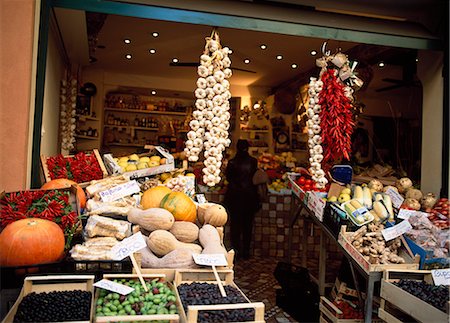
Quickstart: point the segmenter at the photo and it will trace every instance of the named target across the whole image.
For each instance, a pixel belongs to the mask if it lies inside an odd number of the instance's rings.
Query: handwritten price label
[[[390,187],[390,188],[387,189],[385,193],[386,194],[391,198],[393,206],[398,209],[399,209],[402,204],[403,204],[404,200],[403,196],[400,195],[397,191]]]
[[[134,291],[134,288],[107,280],[108,279],[103,279],[94,284],[95,287],[97,287],[111,291],[122,295],[126,295]]]
[[[111,202],[130,195],[140,192],[140,188],[136,181],[137,180],[133,180],[123,184],[118,185],[110,189],[103,191],[99,192],[99,194],[103,202]]]
[[[429,215],[427,213],[414,210],[400,209],[398,215],[396,216],[400,219],[408,219],[412,216],[418,216],[423,215],[421,216],[425,216]]]
[[[434,282],[435,285],[450,285],[450,269],[446,268],[448,269],[445,269],[431,270],[431,272]]]
[[[383,236],[386,241],[389,241],[411,230],[413,228],[412,227],[408,220],[405,220],[400,223],[392,227],[384,229],[381,232]]]
[[[141,232],[138,232],[130,237],[125,239],[111,248],[111,255],[114,260],[121,260],[129,256],[133,253],[138,251],[146,247],[147,247],[146,243],[143,236]]]
[[[195,263],[199,265],[208,266],[227,266],[228,264],[224,254],[193,254],[193,258]]]

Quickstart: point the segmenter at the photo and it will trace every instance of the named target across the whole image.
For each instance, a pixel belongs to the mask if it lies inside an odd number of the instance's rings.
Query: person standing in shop
[[[231,236],[231,244],[236,253],[237,258],[248,259],[250,255],[250,245],[255,214],[261,207],[261,205],[257,190],[257,186],[253,184],[253,178],[257,170],[257,160],[248,154],[249,144],[247,140],[238,140],[237,145],[237,152],[234,158],[229,161],[225,172],[226,178],[229,183],[225,197],[224,203],[230,216]]]

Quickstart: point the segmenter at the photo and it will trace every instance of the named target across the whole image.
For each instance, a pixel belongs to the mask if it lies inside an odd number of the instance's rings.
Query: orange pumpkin
[[[65,242],[64,233],[60,227],[55,223],[47,220],[35,218],[29,218],[16,221],[8,225],[0,234],[0,266],[23,266],[54,262],[59,260],[63,257]]]
[[[162,200],[160,206],[161,207],[166,209],[172,213],[176,221],[187,221],[195,223],[197,215],[195,203],[187,195],[182,192],[172,192],[165,196]]]
[[[159,208],[162,200],[164,197],[172,192],[170,189],[164,186],[156,186],[145,191],[142,196],[141,199],[141,205],[144,209],[155,208]]]
[[[58,189],[72,187],[70,186],[75,185],[77,189],[77,196],[80,203],[80,208],[85,208],[86,202],[86,196],[83,189],[75,182],[69,179],[59,178],[61,179],[55,179],[48,182],[44,184],[41,188],[41,189],[45,190],[54,189]]]

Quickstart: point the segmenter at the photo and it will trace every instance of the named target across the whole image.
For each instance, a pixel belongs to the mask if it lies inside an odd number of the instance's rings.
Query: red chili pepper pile
[[[47,165],[51,179],[67,178],[78,183],[86,182],[103,178],[103,174],[99,164],[94,154],[88,155],[82,152],[81,152],[72,157],[60,155],[47,158]]]
[[[322,109],[320,114],[321,122],[321,132],[324,155],[323,164],[332,164],[343,157],[348,160],[350,159],[351,149],[351,136],[353,131],[354,125],[351,102],[344,94],[344,85],[340,82],[335,74],[337,70],[329,69],[322,74],[321,79],[323,83],[323,89],[319,94],[319,103]]]
[[[364,314],[362,310],[355,308],[347,302],[345,301],[333,301],[334,305],[338,307],[343,313],[341,319],[364,319]]]

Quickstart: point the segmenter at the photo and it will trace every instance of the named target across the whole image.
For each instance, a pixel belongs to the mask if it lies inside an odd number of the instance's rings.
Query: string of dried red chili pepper
[[[322,108],[320,115],[321,121],[321,129],[322,143],[324,150],[324,155],[323,164],[331,165],[343,157],[348,160],[350,159],[351,149],[351,137],[354,127],[354,123],[352,113],[352,107],[349,98],[345,97],[344,86],[338,79],[336,75],[337,71],[334,69],[328,69],[322,74],[321,79],[323,83],[323,89],[319,94],[319,103]]]

